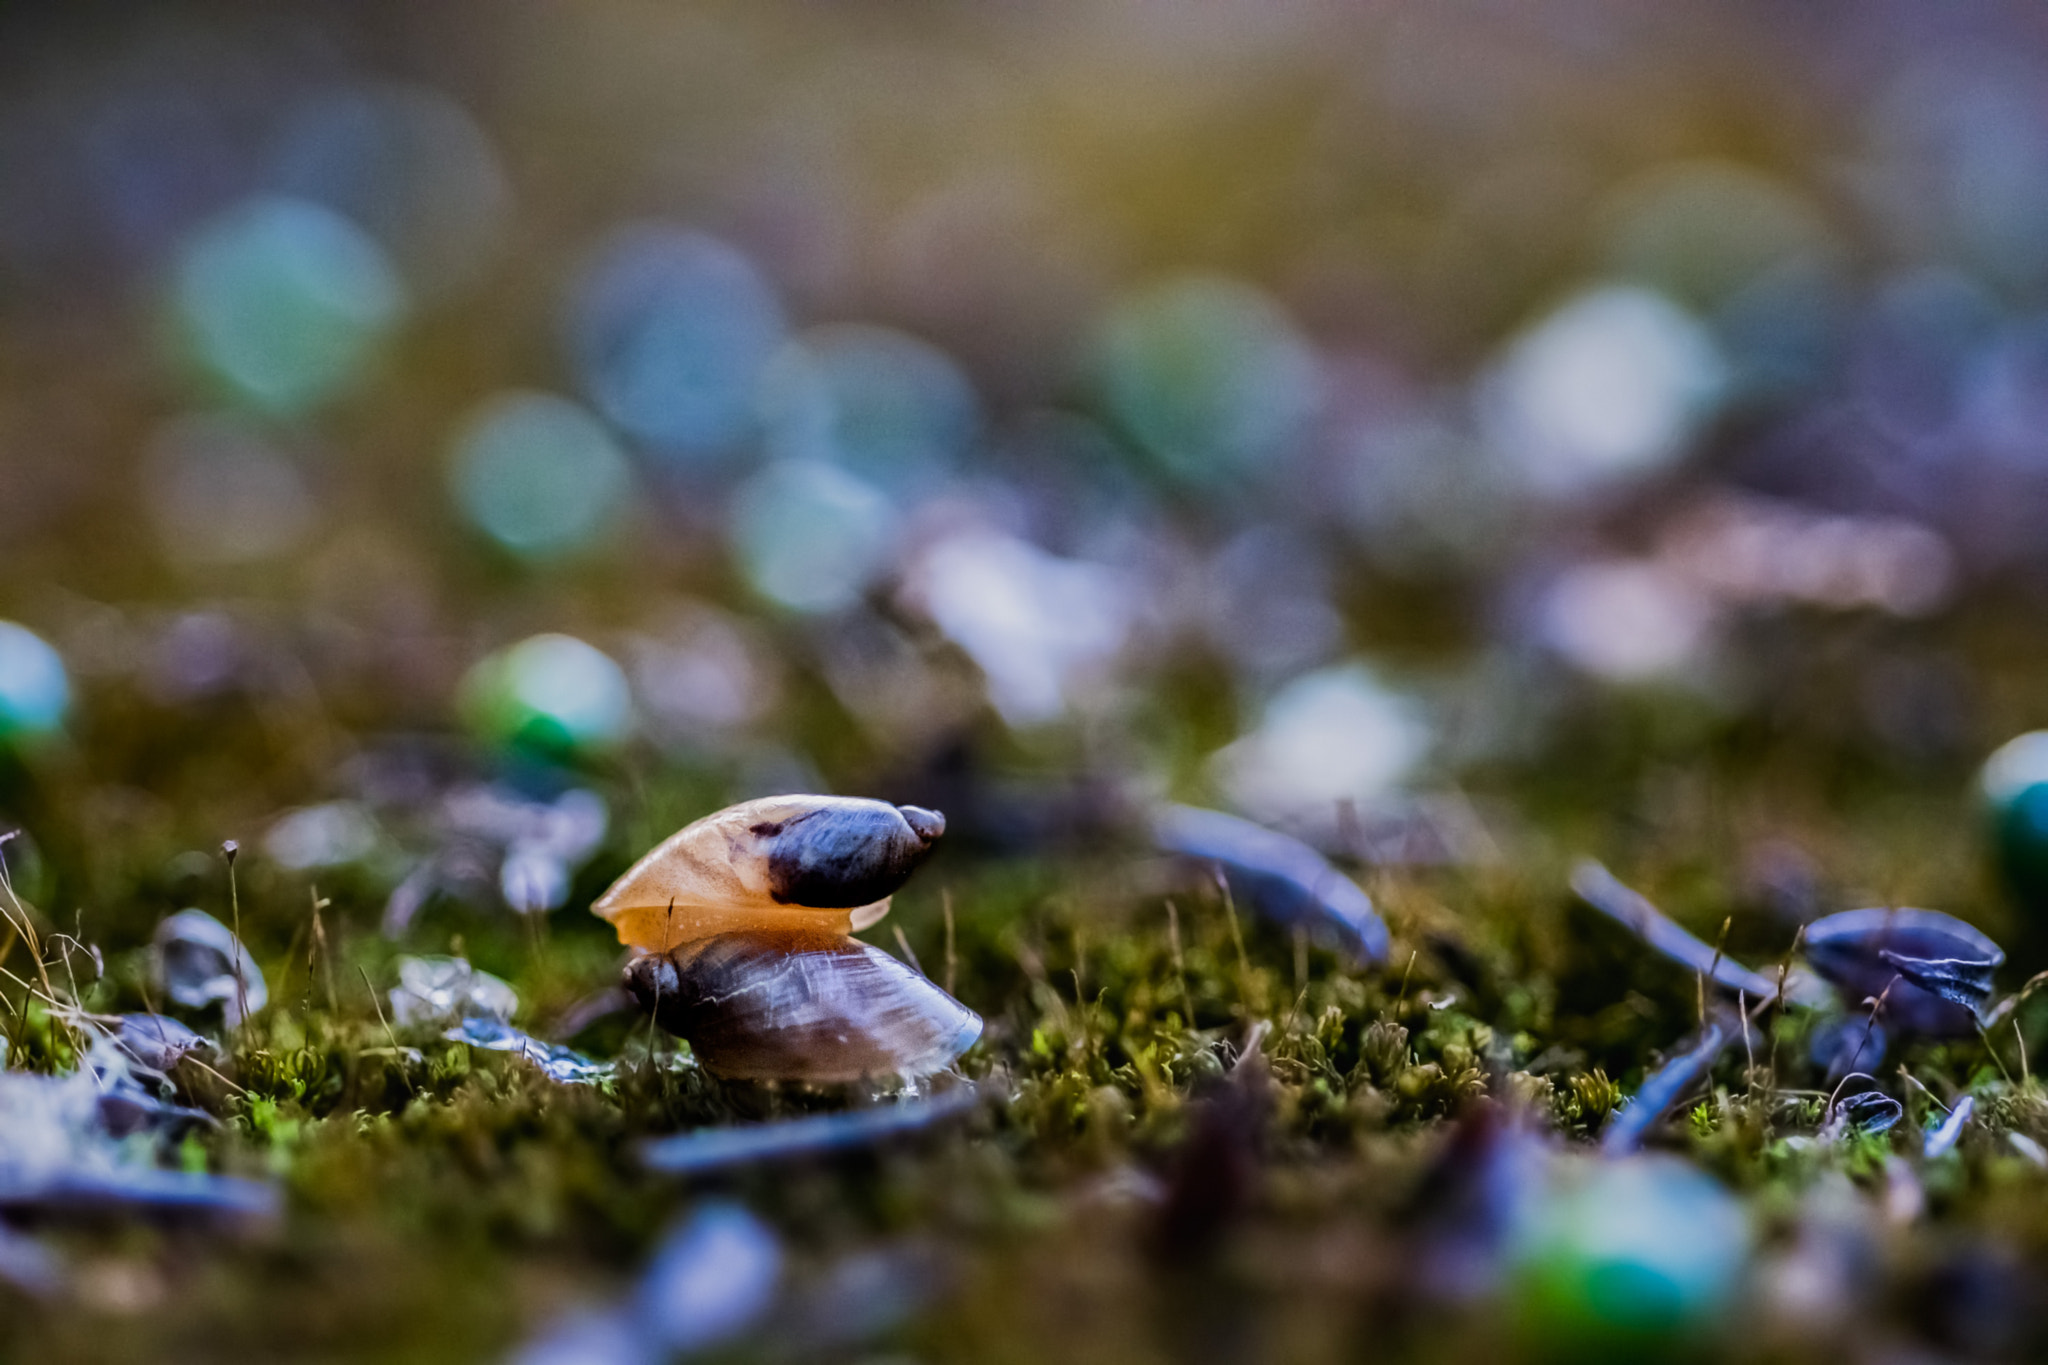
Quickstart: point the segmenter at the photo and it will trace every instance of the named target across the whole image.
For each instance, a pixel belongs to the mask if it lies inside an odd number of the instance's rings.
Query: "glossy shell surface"
[[[666,953],[638,957],[627,969],[626,987],[661,1026],[689,1041],[700,1062],[716,1075],[740,1079],[774,1079],[829,1083],[886,1075],[921,1077],[946,1068],[980,1036],[981,1018],[890,954],[836,932],[773,927],[720,934]]]
[[[592,911],[612,924],[625,944],[656,953],[734,930],[773,929],[844,934],[873,924],[886,914],[888,899],[921,864],[944,829],[943,817],[931,811],[862,798],[798,795],[759,799],[725,809],[690,824],[643,857],[594,904]]]
[[[1991,973],[2006,959],[2002,948],[1973,926],[1941,912],[1909,908],[1872,908],[1827,915],[1808,926],[1803,952],[1816,971],[1838,989],[1852,1010],[1881,995],[1885,1002],[1881,1018],[1901,1032],[1932,1037],[1973,1037],[1978,1027],[1976,1008],[1989,993]],[[1945,997],[1908,980],[1914,962],[1944,969],[1944,975],[1976,979],[1983,987],[1973,1005]]]
[[[1385,962],[1390,950],[1389,931],[1363,890],[1313,849],[1299,840],[1222,812],[1172,804],[1159,807],[1152,820],[1154,841],[1165,852],[1221,868],[1235,898],[1275,922],[1320,933],[1342,952],[1363,963]]]

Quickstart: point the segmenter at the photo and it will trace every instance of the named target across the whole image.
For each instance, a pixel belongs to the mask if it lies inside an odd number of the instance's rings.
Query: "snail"
[[[1903,1034],[1934,1038],[1968,1038],[1981,1029],[1980,1014],[1990,999],[1995,969],[2005,961],[2004,950],[1975,927],[1941,912],[1911,908],[1869,908],[1836,913],[1810,923],[1805,934],[1805,954],[1817,972],[1837,988],[1850,1008],[1860,1008],[1865,1000],[1883,1001],[1875,1017]]]
[[[1831,1085],[1851,1072],[1879,1072],[1892,1043],[1916,1038],[1945,1039],[1974,1037],[1985,1030],[1996,969],[2006,960],[2004,950],[1975,927],[1945,913],[1924,909],[1879,907],[1840,912],[1812,921],[1805,932],[1805,955],[1817,974],[1834,987],[1848,1015],[1816,1029],[1811,1043],[1814,1060],[1825,1068]]]
[[[934,811],[866,799],[793,794],[747,802],[696,820],[643,857],[592,906],[638,954],[625,971],[626,990],[661,1026],[687,1039],[705,1068],[728,1078],[834,1083],[890,1073],[916,1079],[945,1068],[981,1035],[981,1018],[899,960],[850,936],[886,915],[890,896],[903,885],[944,831],[944,817]]]
[[[1864,908],[1826,915],[1807,924],[1800,941],[1809,971],[1782,969],[1777,982],[1747,968],[1695,938],[1597,863],[1586,859],[1574,871],[1571,885],[1580,899],[1624,925],[1655,950],[1699,976],[1757,1002],[1774,999],[1796,1006],[1826,1008],[1832,997],[1847,1013],[1820,1022],[1811,1036],[1811,1058],[1833,1085],[1850,1076],[1879,1073],[1890,1045],[1907,1040],[1968,1038],[2011,1016],[2025,992],[1992,1006],[1995,972],[2007,959],[2003,949],[1974,926],[1939,911],[1901,907]],[[1870,1106],[1852,1112],[1852,1121],[1867,1130],[1885,1115]]]

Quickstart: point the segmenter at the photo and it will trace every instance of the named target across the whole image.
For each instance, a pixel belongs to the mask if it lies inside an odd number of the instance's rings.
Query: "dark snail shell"
[[[1390,953],[1389,931],[1365,892],[1314,849],[1291,837],[1222,812],[1168,803],[1153,813],[1152,834],[1160,850],[1221,869],[1235,899],[1267,918],[1286,927],[1301,926],[1359,962],[1382,963]]]
[[[773,927],[720,934],[663,954],[640,956],[626,969],[626,987],[663,1028],[689,1041],[700,1062],[714,1074],[734,1079],[773,1079],[827,1083],[890,1075],[918,1078],[948,1067],[982,1032],[980,1017],[894,957],[858,940],[833,932]]]
[[[889,898],[921,864],[945,829],[944,817],[932,811],[869,799],[793,794],[741,803],[692,822],[639,860],[593,906],[593,912],[613,924],[623,943],[656,953],[728,930],[774,927],[852,932],[882,918]]]
[[[1886,1028],[1871,1017],[1866,1009],[1852,1013],[1833,1016],[1815,1027],[1809,1039],[1809,1056],[1813,1063],[1824,1070],[1826,1084],[1831,1088],[1852,1073],[1875,1076],[1883,1074],[1890,1041]]]
[[[1822,1130],[1822,1136],[1853,1130],[1872,1135],[1884,1133],[1896,1126],[1904,1118],[1904,1107],[1898,1099],[1874,1090],[1863,1090],[1844,1095],[1830,1109]]]
[[[1884,998],[1880,1018],[1901,1033],[1933,1037],[1969,1037],[1978,1032],[1979,1011],[1991,993],[1994,970],[2005,961],[2005,953],[1983,933],[1957,918],[1935,911],[1907,908],[1874,908],[1848,911],[1820,918],[1807,927],[1804,953],[1816,972],[1836,987],[1852,1010],[1871,999]]]
[[[770,896],[780,903],[798,906],[853,909],[889,898],[923,861],[946,826],[942,815],[919,807],[896,807],[880,801],[847,799],[799,811],[769,828],[757,823],[752,832],[764,839]]]

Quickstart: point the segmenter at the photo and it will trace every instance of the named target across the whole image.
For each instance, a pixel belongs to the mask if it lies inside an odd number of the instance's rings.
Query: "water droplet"
[[[1020,539],[993,532],[962,531],[940,540],[925,551],[907,575],[904,594],[970,656],[986,678],[991,700],[1011,725],[1030,725],[1057,719],[1091,682],[1098,682],[1127,635],[1131,608],[1125,583],[1107,566],[1056,557]]]
[[[397,261],[416,290],[427,296],[440,295],[473,282],[497,255],[511,206],[510,190],[490,138],[464,108],[437,89],[399,83],[374,83],[319,92],[290,112],[271,152],[268,181],[281,191],[327,205],[373,233]]]
[[[1265,706],[1257,729],[1217,753],[1213,761],[1225,790],[1245,811],[1269,821],[1301,820],[1328,825],[1341,802],[1367,803],[1390,792],[1415,768],[1430,747],[1431,730],[1417,702],[1386,687],[1364,663],[1348,663],[1300,676],[1278,691]]]
[[[313,500],[298,467],[253,426],[230,415],[184,417],[165,426],[149,444],[143,474],[149,508],[169,556],[185,563],[239,563],[270,558],[294,547],[310,528],[314,515]]]

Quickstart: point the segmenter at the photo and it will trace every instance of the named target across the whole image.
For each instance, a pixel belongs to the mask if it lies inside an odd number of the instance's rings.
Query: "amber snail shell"
[[[694,821],[646,855],[592,906],[641,954],[627,967],[626,987],[661,1026],[689,1041],[700,1063],[715,1074],[735,1078],[835,1082],[889,1074],[920,1077],[945,1068],[980,1035],[982,1020],[931,982],[885,953],[849,936],[884,916],[890,899],[927,855],[946,823],[937,812],[857,798],[793,795],[746,802]]]
[[[592,905],[593,912],[613,924],[624,944],[657,953],[729,930],[778,927],[832,930],[844,934],[873,925],[887,913],[888,900],[925,858],[946,824],[939,813],[860,798],[796,795],[757,799],[721,810],[691,823],[644,856]]]

